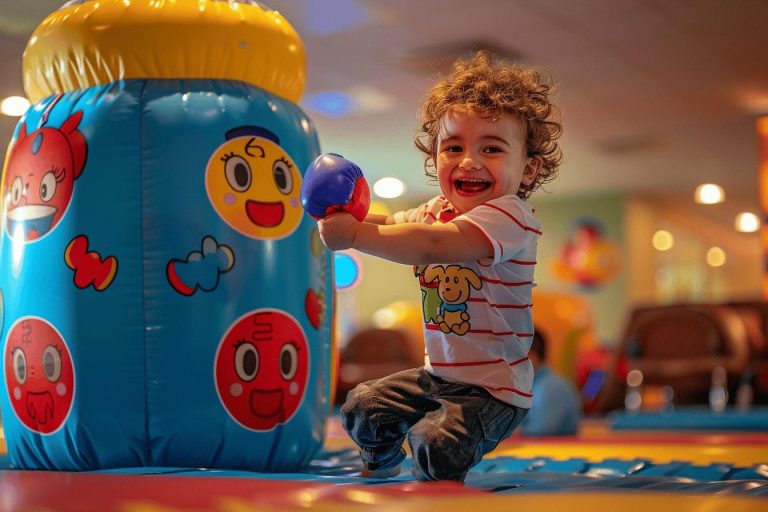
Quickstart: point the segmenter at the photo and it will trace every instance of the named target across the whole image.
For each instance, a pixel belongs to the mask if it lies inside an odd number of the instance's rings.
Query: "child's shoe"
[[[391,478],[395,477],[399,475],[401,470],[401,465],[399,464],[390,468],[380,469],[371,469],[365,468],[361,471],[360,476],[364,478],[373,478],[382,479]]]

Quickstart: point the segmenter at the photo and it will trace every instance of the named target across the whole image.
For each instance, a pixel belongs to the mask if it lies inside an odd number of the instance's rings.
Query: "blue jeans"
[[[446,480],[463,481],[469,469],[481,461],[483,456],[493,450],[501,440],[508,437],[529,411],[500,401],[478,386],[449,382],[429,374],[423,367],[404,371],[379,379],[360,384],[350,391],[341,410],[342,423],[352,439],[358,444],[364,465],[370,470],[391,468],[401,463],[405,456],[402,444],[407,435],[413,458],[413,473],[417,480]]]

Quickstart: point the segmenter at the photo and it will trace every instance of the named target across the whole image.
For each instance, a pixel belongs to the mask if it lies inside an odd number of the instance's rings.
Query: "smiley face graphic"
[[[217,350],[214,366],[214,381],[219,399],[231,417],[240,425],[253,431],[268,431],[288,421],[297,411],[303,400],[309,373],[309,348],[306,337],[301,327],[291,315],[277,309],[259,309],[244,315],[232,325],[222,339]]]
[[[60,429],[71,411],[74,395],[75,375],[70,351],[62,336],[49,322],[37,317],[23,317],[15,322],[8,334],[4,349],[5,355],[4,374],[11,405],[18,419],[29,429],[40,434],[51,434]]]
[[[40,239],[56,228],[67,210],[72,198],[75,180],[82,174],[87,155],[87,141],[78,128],[84,113],[79,111],[72,115],[58,128],[44,127],[27,134],[26,124],[22,125],[18,136],[10,150],[2,185],[2,193],[4,197],[6,229],[11,237],[31,241]]]
[[[302,219],[303,213],[300,203],[301,176],[291,158],[279,144],[279,140],[275,134],[264,128],[253,126],[244,126],[230,130],[226,135],[227,142],[218,147],[210,158],[206,170],[206,189],[210,201],[219,216],[231,227],[242,234],[255,239],[278,239],[286,237],[295,231]]]

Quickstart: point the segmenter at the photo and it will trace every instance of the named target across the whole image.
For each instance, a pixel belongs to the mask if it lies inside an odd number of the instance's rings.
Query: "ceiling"
[[[521,63],[549,71],[559,85],[555,100],[562,106],[565,134],[561,142],[566,156],[559,179],[534,196],[554,198],[594,193],[630,192],[634,194],[660,196],[687,204],[699,182],[716,182],[725,187],[727,202],[704,213],[728,225],[740,209],[757,210],[756,176],[758,149],[755,125],[757,114],[768,113],[768,4],[763,0],[473,0],[264,0],[285,15],[301,35],[306,46],[308,67],[307,96],[329,90],[346,90],[375,101],[366,109],[337,118],[320,115],[304,104],[317,125],[323,150],[341,153],[359,163],[371,182],[390,174],[406,182],[409,199],[416,200],[433,191],[424,178],[421,158],[413,146],[419,100],[441,68],[436,56],[472,44],[492,45],[516,56]],[[55,0],[1,0],[0,11],[0,95],[21,94],[21,56],[27,40],[36,25],[63,2]],[[0,122],[0,140],[9,140],[16,120],[4,117]]]

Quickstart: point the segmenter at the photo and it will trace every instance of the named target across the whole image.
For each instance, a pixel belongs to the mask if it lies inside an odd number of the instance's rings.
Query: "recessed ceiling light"
[[[400,196],[404,193],[405,187],[403,182],[397,178],[389,177],[385,177],[375,182],[373,188],[374,194],[379,197],[387,199],[388,198],[395,198]]]
[[[385,93],[381,90],[367,85],[359,85],[347,89],[350,95],[358,108],[358,112],[368,113],[373,112],[384,112],[393,109],[397,104],[397,99],[392,96]]]
[[[336,118],[359,114],[368,114],[389,111],[397,105],[397,99],[371,86],[362,85],[352,87],[342,90],[330,90],[307,94],[302,103],[309,111],[329,117]]]
[[[695,202],[701,204],[708,204],[708,205],[721,203],[725,200],[725,196],[723,188],[716,184],[707,183],[698,186],[695,191]]]
[[[343,91],[337,90],[330,90],[306,95],[303,102],[307,109],[319,114],[334,118],[342,117],[350,113],[354,109],[353,101],[349,94]]]
[[[757,215],[751,212],[741,212],[736,216],[735,221],[735,229],[740,232],[749,233],[756,232],[760,227],[760,221]]]
[[[357,0],[309,0],[302,3],[302,7],[296,10],[297,21],[306,32],[313,35],[326,36],[360,28],[366,24],[377,21],[377,12]]]
[[[0,101],[0,112],[5,115],[14,117],[18,117],[24,114],[30,106],[30,102],[26,98],[18,96],[10,96]]]

